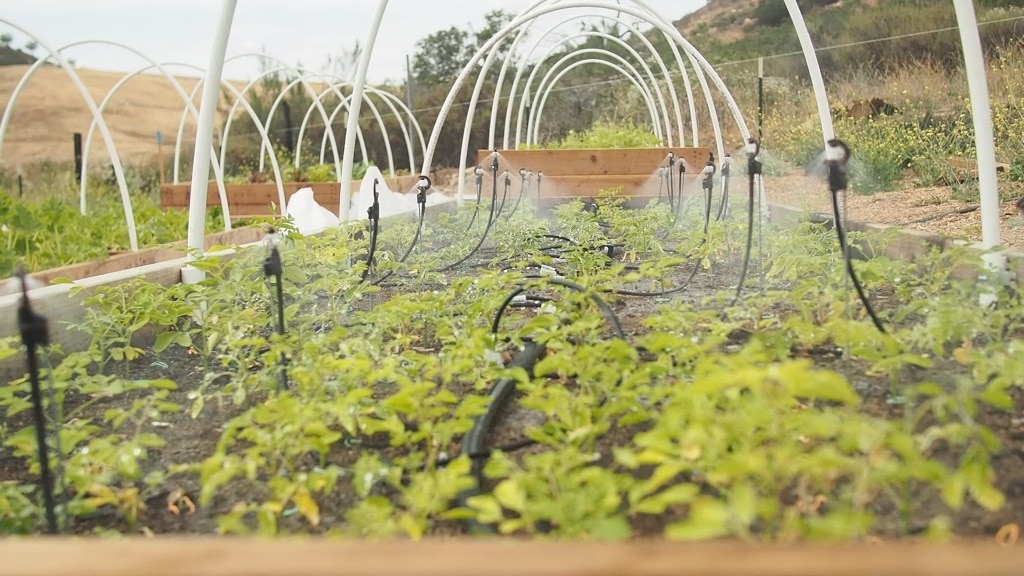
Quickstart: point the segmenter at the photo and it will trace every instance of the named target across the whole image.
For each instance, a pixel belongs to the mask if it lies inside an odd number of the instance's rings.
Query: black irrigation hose
[[[727,154],[723,159],[721,168],[722,184],[722,195],[716,219],[716,221],[722,221],[728,208],[729,187],[731,172],[731,157]]]
[[[756,159],[761,147],[756,139],[750,138],[747,145],[748,161],[748,196],[747,219],[747,235],[745,251],[741,272],[735,295],[726,307],[731,307],[739,301],[747,274],[752,250],[753,234],[753,222],[756,180],[762,173],[762,163]]]
[[[600,309],[607,319],[612,325],[618,338],[626,341],[626,336],[622,328],[620,320],[608,304],[595,293],[581,285],[558,277],[542,276],[530,277],[531,280],[542,280],[551,284],[568,288],[589,296]],[[506,298],[499,307],[492,324],[492,333],[496,337],[501,319],[505,311],[516,297],[529,289],[526,285],[519,285]]]
[[[418,243],[422,233],[424,223],[426,208],[426,190],[431,187],[431,182],[428,176],[421,175],[417,194],[418,216],[418,222],[416,231],[413,239],[403,255],[397,262],[399,264],[404,263],[412,253]],[[372,284],[377,286],[390,277],[395,273],[395,269],[392,269],[382,277],[375,280]]]
[[[496,218],[495,208],[497,203],[497,176],[498,164],[497,155],[495,154],[492,164],[492,198],[489,217],[487,225],[479,241],[473,249],[465,256],[453,264],[436,269],[437,272],[447,272],[459,266],[469,260],[479,250],[486,240],[493,225],[494,225]]]
[[[40,381],[40,373],[37,355],[37,349],[50,343],[46,319],[32,310],[27,294],[27,287],[24,268],[20,266],[17,273],[21,283],[22,299],[17,313],[20,333],[26,351],[27,367],[29,375],[32,411],[35,428],[45,515],[48,534],[58,534],[58,526],[55,512],[54,483],[50,468],[48,448],[46,440],[46,426]]]
[[[853,266],[840,212],[838,196],[839,192],[847,188],[849,177],[847,169],[847,163],[850,157],[850,150],[844,141],[833,139],[827,143],[830,148],[840,150],[842,154],[841,158],[827,160],[828,178],[833,210],[834,225],[847,272],[860,299],[877,330],[883,334],[888,333],[866,295]]]
[[[461,453],[471,458],[471,473],[477,479],[474,486],[461,492],[458,496],[459,507],[468,508],[468,499],[480,494],[480,487],[483,481],[483,470],[490,452],[486,446],[486,436],[501,410],[512,396],[516,388],[516,379],[507,377],[497,381],[492,388],[489,395],[492,399],[485,413],[476,418],[471,429],[462,440]],[[509,368],[522,367],[529,373],[545,352],[545,346],[531,341],[525,341],[522,349],[509,364]],[[467,524],[470,532],[477,533],[493,533],[492,527],[470,520]]]
[[[373,203],[368,209],[368,217],[371,223],[371,238],[366,263],[366,267],[362,274],[361,281],[365,282],[368,277],[373,266],[375,254],[379,233],[380,209],[378,187],[378,179],[374,179],[373,186]]]
[[[504,209],[510,188],[511,188],[511,177],[507,171],[503,174],[504,178],[504,186],[502,198],[500,205],[494,217],[496,221],[496,219],[500,217]]]
[[[675,156],[673,152],[669,152],[667,160],[668,162],[666,174],[666,178],[668,182],[668,192],[670,209],[675,213],[677,209],[675,195],[673,187],[672,177],[673,167],[675,163]],[[681,204],[682,194],[680,189],[679,194],[679,200]]]
[[[475,485],[459,494],[458,500],[461,507],[468,507],[468,499],[479,494],[483,479],[483,470],[491,451],[486,445],[486,437],[500,412],[514,393],[516,388],[516,378],[501,378],[492,388],[490,394],[491,400],[485,412],[474,420],[473,426],[462,441],[461,453],[471,458],[471,471],[476,480]],[[595,294],[579,284],[558,278],[540,277],[539,279],[589,295],[612,323],[619,338],[625,340],[625,335],[618,319],[608,304]],[[509,368],[522,367],[529,373],[545,352],[545,346],[527,339],[522,350],[509,364]],[[503,314],[516,297],[526,290],[527,286],[521,285],[516,288],[503,302],[496,313],[492,326],[492,332],[496,335]],[[493,533],[493,527],[470,520],[467,524],[469,531],[475,533]],[[530,439],[525,439],[498,449],[518,449],[531,445],[535,442]]]
[[[510,221],[520,205],[526,193],[528,186],[528,180],[532,173],[528,173],[525,169],[520,169],[521,181],[521,187],[520,194],[516,202],[508,216],[506,217],[506,221]]]
[[[271,246],[270,252],[264,261],[263,266],[264,275],[268,280],[273,278],[276,286],[276,302],[272,301],[277,313],[276,331],[279,336],[284,336],[286,328],[285,323],[283,288],[283,266],[279,249],[276,243],[276,232],[272,228],[268,235]],[[281,358],[279,391],[287,388],[288,381],[287,370],[287,357]]]
[[[483,171],[482,167],[476,166],[474,170],[477,192],[476,203],[473,214],[466,229],[467,233],[472,227],[479,211],[482,193]]]

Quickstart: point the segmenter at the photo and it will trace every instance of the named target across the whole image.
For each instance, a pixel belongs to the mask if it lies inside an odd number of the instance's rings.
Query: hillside
[[[92,118],[78,91],[62,69],[48,66],[39,69],[26,86],[14,106],[14,112],[0,151],[0,167],[8,169],[41,161],[73,162],[73,132],[87,133]],[[173,153],[173,146],[183,109],[183,101],[163,76],[144,74],[134,78],[124,85],[110,103],[104,115],[123,161],[129,163],[151,159],[157,152],[155,132],[162,131],[166,152]],[[77,69],[77,73],[98,103],[125,73]],[[0,101],[7,107],[12,91],[27,70],[28,66],[2,66],[0,70]],[[98,132],[94,137],[90,158],[101,164],[108,162],[104,146]],[[178,78],[185,91],[190,93],[198,81],[194,78]],[[198,107],[199,96],[195,100]]]

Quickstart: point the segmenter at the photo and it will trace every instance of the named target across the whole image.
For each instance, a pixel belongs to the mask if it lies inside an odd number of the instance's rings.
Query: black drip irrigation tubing
[[[273,277],[276,297],[271,299],[276,312],[276,331],[278,335],[283,337],[286,332],[284,306],[283,283],[283,265],[278,244],[278,237],[275,230],[271,228],[267,236],[267,240],[270,245],[270,251],[263,264],[264,274],[268,281]],[[282,355],[280,370],[279,391],[288,388],[287,357]]]
[[[502,378],[495,383],[489,394],[491,400],[485,413],[475,419],[472,429],[466,435],[462,442],[462,454],[471,457],[471,472],[476,480],[475,486],[458,494],[458,502],[461,507],[468,507],[468,500],[472,497],[480,494],[480,487],[483,481],[483,470],[490,453],[485,440],[488,433],[494,424],[498,414],[516,390],[516,378]],[[532,375],[533,367],[545,353],[545,346],[531,341],[525,341],[522,349],[509,364],[508,368],[522,368]],[[471,533],[493,533],[493,528],[469,519],[466,526]],[[531,440],[522,447],[532,444]]]
[[[419,241],[423,230],[426,208],[426,192],[431,186],[431,180],[425,175],[421,175],[418,187],[417,197],[418,215],[418,219],[417,228],[413,239],[404,254],[397,262],[397,264],[404,263],[412,253]],[[388,273],[377,279],[372,284],[375,286],[379,285],[395,273],[395,269],[391,269]]]
[[[726,214],[728,208],[729,186],[731,174],[731,157],[727,154],[723,159],[721,168],[722,188],[722,194],[716,219],[716,221],[722,221]]]
[[[56,514],[56,504],[54,492],[54,480],[50,468],[50,460],[47,442],[46,422],[41,390],[40,373],[38,362],[38,349],[49,344],[48,324],[46,319],[32,309],[27,293],[26,273],[23,267],[19,266],[17,274],[21,285],[22,293],[21,303],[18,309],[18,318],[19,328],[25,350],[30,383],[30,397],[36,436],[40,474],[41,490],[43,498],[44,511],[48,534],[57,534],[59,530]]]
[[[883,334],[888,333],[866,295],[852,264],[852,260],[844,229],[840,212],[838,194],[847,188],[849,179],[847,164],[850,157],[850,150],[844,141],[833,139],[827,143],[830,148],[841,152],[841,157],[827,160],[828,179],[833,211],[834,225],[844,262],[846,272],[849,276],[857,294],[877,330]]]
[[[435,270],[438,272],[447,272],[461,265],[470,259],[473,255],[477,253],[486,240],[497,217],[495,210],[497,202],[497,178],[498,162],[496,152],[492,164],[492,200],[487,224],[481,237],[475,247],[466,255],[451,265],[443,266]]]
[[[463,439],[461,453],[471,458],[471,471],[476,481],[473,487],[463,491],[458,496],[458,502],[461,507],[468,507],[468,499],[479,494],[483,481],[483,470],[492,451],[486,445],[486,438],[496,421],[498,415],[516,391],[516,378],[502,378],[492,387],[489,395],[492,399],[485,412],[474,420],[473,426]],[[607,303],[594,293],[576,283],[556,277],[537,277],[536,280],[542,280],[553,285],[565,287],[589,296],[598,306],[614,328],[617,337],[625,341],[626,337],[619,320]],[[532,375],[533,368],[545,353],[547,347],[531,340],[526,340],[521,351],[515,356],[507,367],[511,368],[521,367]],[[492,334],[496,337],[501,319],[507,309],[519,295],[529,289],[526,285],[520,285],[510,293],[498,308],[492,326]],[[467,526],[469,533],[494,533],[493,527],[469,519]],[[527,438],[496,448],[505,451],[520,449],[536,444],[534,440]],[[439,461],[438,466],[448,463]]]
[[[506,218],[506,221],[510,221],[512,217],[516,212],[526,194],[530,176],[532,176],[532,172],[528,172],[524,169],[520,169],[521,183],[521,190],[516,202],[511,211]]]
[[[375,253],[379,234],[380,209],[378,187],[379,180],[374,178],[373,187],[373,203],[368,209],[368,215],[371,225],[371,236],[366,263],[366,267],[363,272],[361,277],[361,281],[365,282],[369,275],[374,264]]]
[[[467,226],[466,231],[468,232],[472,227],[478,214],[482,195],[483,170],[481,166],[476,166],[474,170],[475,180],[477,191],[477,195],[476,202],[473,214]]]
[[[748,196],[747,219],[747,236],[744,257],[740,275],[735,295],[726,308],[734,306],[740,299],[748,270],[753,240],[753,223],[756,179],[762,174],[762,163],[756,159],[761,147],[756,139],[750,138],[747,145],[748,163]]]

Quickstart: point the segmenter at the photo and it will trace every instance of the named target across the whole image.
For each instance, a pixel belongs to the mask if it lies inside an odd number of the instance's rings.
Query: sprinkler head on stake
[[[269,227],[266,231],[266,235],[264,238],[264,243],[265,247],[269,250],[275,249],[280,243],[280,235],[274,227]]]
[[[748,174],[752,176],[762,174],[762,163],[756,159],[760,151],[760,144],[755,138],[749,138],[745,149],[748,159]]]
[[[745,151],[748,157],[752,158],[757,156],[759,152],[759,142],[753,138],[749,138],[745,147]]]
[[[474,169],[474,173],[477,177],[481,177],[484,175],[484,171],[482,167],[483,166],[477,165]]]
[[[849,183],[848,161],[851,155],[850,150],[846,143],[838,139],[832,139],[827,142],[825,154],[828,173],[828,182],[830,191],[834,193],[847,188]]]
[[[726,154],[722,161],[722,165],[721,170],[723,176],[729,175],[731,166],[731,162],[732,160],[730,155]]]
[[[426,192],[431,186],[431,181],[429,177],[425,175],[421,175],[417,183],[417,202],[422,206],[424,206],[426,201]]]
[[[525,168],[520,168],[519,173],[522,179],[525,180],[527,177],[527,172]]]

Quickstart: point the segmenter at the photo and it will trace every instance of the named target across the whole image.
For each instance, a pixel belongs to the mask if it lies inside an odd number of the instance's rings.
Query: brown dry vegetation
[[[0,168],[15,169],[43,161],[68,162],[73,160],[72,134],[76,132],[87,133],[92,117],[81,95],[64,71],[58,67],[46,66],[39,69],[30,79],[16,102],[0,155]],[[157,155],[156,132],[162,131],[165,153],[172,153],[184,105],[182,98],[163,75],[140,74],[124,84],[110,102],[103,115],[108,125],[122,162],[139,163],[152,160]],[[127,73],[77,69],[77,73],[96,102],[101,102],[108,92]],[[27,66],[0,66],[0,100],[6,110],[12,92],[27,70]],[[93,138],[92,154],[99,159],[106,158],[102,139],[98,132]],[[194,140],[194,123],[187,121],[182,144],[189,148]],[[177,77],[185,92],[190,95],[197,82],[197,78]],[[201,95],[197,94],[193,100],[198,108]]]

